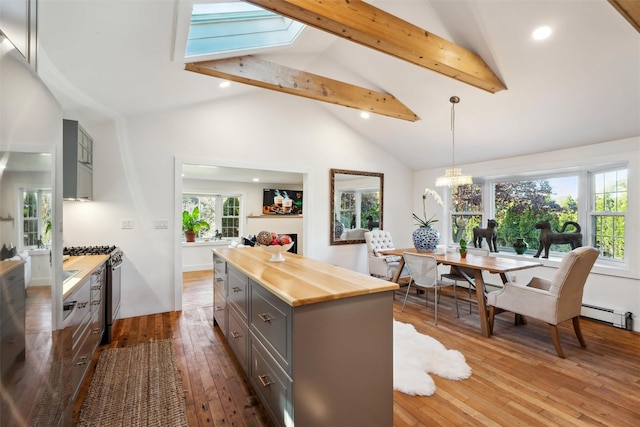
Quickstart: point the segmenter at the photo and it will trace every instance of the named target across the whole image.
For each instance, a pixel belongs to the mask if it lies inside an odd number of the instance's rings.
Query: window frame
[[[51,243],[50,238],[46,245],[43,241],[45,237],[46,224],[45,223],[45,218],[41,215],[25,217],[24,214],[24,199],[28,193],[36,193],[36,204],[35,208],[37,213],[41,213],[43,208],[42,201],[43,194],[48,194],[49,202],[49,209],[52,210],[53,198],[53,194],[52,189],[39,187],[35,188],[27,188],[20,188],[18,203],[18,215],[15,216],[19,219],[19,232],[21,248],[29,250],[39,248],[37,241],[40,240],[42,244],[42,247],[50,247]],[[25,221],[36,221],[36,243],[34,244],[26,244],[25,239],[25,233],[28,233],[25,229]],[[53,215],[51,211],[49,216]]]
[[[628,205],[629,192],[628,188],[629,182],[629,169],[628,165],[609,165],[594,169],[589,172],[588,187],[589,200],[588,201],[588,211],[586,212],[588,227],[588,237],[585,235],[585,240],[595,247],[595,243],[596,235],[594,234],[595,222],[597,217],[624,217],[624,234],[622,238],[624,242],[624,257],[621,259],[599,257],[599,260],[604,260],[614,265],[621,263],[627,266],[628,260],[628,253],[627,242],[629,237],[628,232],[629,217],[628,214],[629,210]],[[595,211],[596,197],[596,175],[605,174],[609,172],[618,172],[622,170],[626,170],[626,186],[627,208],[624,212],[616,211]]]
[[[583,243],[587,245],[592,245],[594,240],[593,231],[593,219],[596,214],[593,210],[595,197],[595,175],[605,172],[627,170],[627,199],[629,195],[629,172],[630,166],[628,162],[616,162],[603,165],[591,166],[584,166],[575,168],[531,173],[514,173],[497,177],[484,177],[474,176],[474,184],[483,185],[482,196],[482,202],[483,210],[481,214],[485,223],[487,218],[495,218],[496,213],[495,200],[495,184],[499,183],[529,180],[545,180],[573,176],[578,176],[577,195],[578,208],[577,213],[578,223],[582,225]],[[629,267],[628,229],[629,221],[629,208],[624,212],[610,212],[611,216],[623,216],[625,224],[624,241],[624,259],[607,258],[600,256],[597,261],[598,265],[620,269]],[[464,212],[453,212],[452,203],[453,192],[448,190],[449,214],[449,222],[453,221],[453,217],[472,213]],[[553,251],[548,254],[550,258],[560,258],[566,253]],[[516,253],[511,248],[505,246],[498,248],[506,254]],[[448,232],[448,239],[453,242],[452,227],[450,222]]]
[[[198,232],[196,236],[196,241],[205,241],[208,239],[215,240],[215,231],[217,230],[224,235],[222,223],[223,219],[237,218],[238,226],[238,236],[224,236],[223,239],[233,239],[243,236],[243,222],[241,219],[243,215],[243,204],[244,194],[233,192],[210,193],[197,191],[182,192],[181,205],[181,213],[184,208],[184,199],[188,197],[198,198],[198,206],[202,212],[199,197],[214,198],[214,219],[213,223],[209,222],[211,229],[203,233],[202,231]],[[228,198],[234,198],[238,199],[238,215],[224,215],[224,201]],[[183,232],[182,239],[182,243],[186,242],[186,237]]]

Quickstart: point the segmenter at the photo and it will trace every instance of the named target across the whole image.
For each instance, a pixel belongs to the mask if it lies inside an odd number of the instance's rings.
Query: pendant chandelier
[[[456,96],[452,96],[450,99],[451,105],[451,120],[452,142],[452,163],[451,167],[445,170],[445,174],[437,178],[435,185],[439,187],[443,186],[454,187],[461,185],[472,184],[472,177],[469,175],[463,175],[461,169],[455,167],[455,104],[460,103],[460,98]]]

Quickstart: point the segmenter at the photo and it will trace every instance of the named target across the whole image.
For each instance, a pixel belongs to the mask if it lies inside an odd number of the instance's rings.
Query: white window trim
[[[592,179],[592,174],[621,169],[629,170],[628,181],[628,197],[631,197],[630,181],[631,175],[629,162],[613,162],[596,166],[590,165],[585,165],[574,168],[570,171],[564,170],[552,170],[541,172],[521,173],[514,173],[497,178],[474,176],[474,183],[482,184],[483,208],[482,216],[484,221],[495,217],[495,197],[493,187],[496,183],[523,180],[541,180],[565,176],[578,176],[578,223],[582,225],[583,241],[589,245],[592,240],[591,229],[592,209],[591,205],[593,184]],[[624,215],[625,219],[625,260],[598,258],[595,265],[594,269],[602,269],[601,273],[624,277],[636,277],[631,272],[630,260],[628,244],[629,238],[629,229],[628,225],[630,217],[629,209]],[[452,210],[452,192],[446,188],[445,193],[447,202],[445,207],[450,215],[444,215],[443,227],[450,235]],[[537,258],[543,265],[558,266],[564,253],[556,252],[551,252],[548,259]],[[500,256],[512,256],[521,258],[522,255],[507,253],[500,253]],[[451,236],[447,235],[447,241],[451,240]]]

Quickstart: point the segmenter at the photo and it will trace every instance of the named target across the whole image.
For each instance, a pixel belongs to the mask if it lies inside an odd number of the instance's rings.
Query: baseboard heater
[[[591,305],[583,304],[581,311],[581,316],[590,319],[611,325],[618,328],[629,330],[633,330],[633,317],[631,312],[625,312],[613,309],[604,308]]]

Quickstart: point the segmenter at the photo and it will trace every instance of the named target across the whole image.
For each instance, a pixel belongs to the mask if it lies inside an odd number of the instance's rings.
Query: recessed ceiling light
[[[225,88],[229,87],[231,83],[228,81],[224,81],[219,84],[220,89],[221,88]]]
[[[253,182],[258,182],[261,180],[258,178],[253,178],[253,180],[252,178]]]
[[[367,112],[363,111],[360,113],[360,117],[363,119],[367,119],[370,118],[370,114]]]
[[[534,40],[544,40],[548,38],[551,34],[552,31],[550,27],[546,26],[542,26],[540,27],[539,27],[533,31],[532,36]]]

